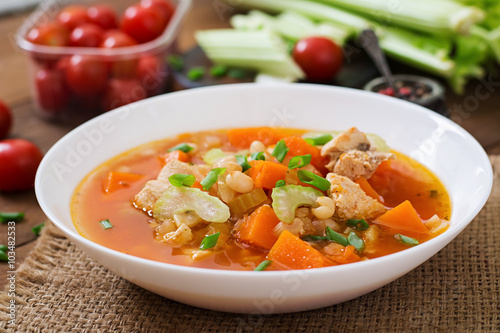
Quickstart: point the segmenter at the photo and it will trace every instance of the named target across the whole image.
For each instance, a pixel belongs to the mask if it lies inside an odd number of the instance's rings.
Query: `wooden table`
[[[10,105],[15,118],[15,122],[11,137],[28,139],[38,145],[44,153],[60,138],[73,128],[68,125],[48,122],[39,118],[34,114],[33,105],[30,95],[26,70],[26,60],[24,56],[16,47],[13,37],[15,32],[29,13],[23,13],[0,18],[0,98]],[[476,81],[470,83],[464,95],[457,96],[450,92],[447,95],[447,103],[452,113],[451,118],[471,133],[490,154],[500,154],[500,78],[491,78],[482,82]],[[0,193],[0,211],[21,211],[26,213],[26,219],[16,225],[16,266],[20,265],[34,247],[36,238],[30,228],[43,222],[47,219],[38,205],[33,191],[26,191],[17,193]],[[227,20],[232,11],[231,7],[221,6],[222,2],[210,0],[195,0],[194,5],[186,20],[179,37],[179,46],[181,50],[187,50],[195,44],[193,36],[193,32],[198,29],[217,28],[228,27]],[[0,288],[5,285],[8,268],[6,263],[0,263]],[[6,244],[7,225],[0,225],[0,244]]]

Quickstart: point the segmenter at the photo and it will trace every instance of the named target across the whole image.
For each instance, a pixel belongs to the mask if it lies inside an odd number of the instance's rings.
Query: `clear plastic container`
[[[166,62],[169,54],[176,52],[176,39],[183,21],[191,5],[191,0],[168,0],[176,6],[175,11],[163,33],[157,39],[138,45],[116,48],[72,47],[60,47],[41,45],[32,43],[26,39],[27,33],[33,28],[43,23],[55,20],[59,12],[64,8],[71,5],[89,7],[95,4],[106,4],[114,9],[119,19],[127,7],[137,3],[141,0],[49,0],[42,3],[28,18],[16,33],[16,41],[19,47],[29,58],[29,67],[28,72],[31,90],[34,101],[36,112],[46,118],[79,123],[108,110],[136,100],[160,94],[168,91],[168,83],[170,79],[170,73]],[[103,89],[91,95],[78,93],[68,85],[66,66],[73,55],[90,56],[100,62],[106,64],[108,81]],[[149,62],[150,66],[140,67],[148,69],[138,73],[139,62]],[[120,95],[115,93],[110,93],[114,84],[115,91],[126,91]]]

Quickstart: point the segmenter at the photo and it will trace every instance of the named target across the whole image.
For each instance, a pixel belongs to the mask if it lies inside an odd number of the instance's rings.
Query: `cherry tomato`
[[[156,56],[147,55],[140,58],[138,63],[136,75],[140,82],[142,86],[147,90],[148,96],[152,96],[157,95],[163,92],[168,74],[166,65]]]
[[[63,109],[67,104],[70,96],[65,79],[64,72],[58,69],[46,69],[42,68],[37,71],[35,75],[35,84],[38,103],[45,113],[50,114],[56,114]]]
[[[77,27],[71,32],[70,39],[70,46],[89,47],[99,47],[104,39],[104,30],[98,26],[94,24],[90,23],[86,23]]]
[[[99,26],[105,30],[114,29],[118,27],[117,22],[117,17],[114,9],[106,5],[98,5],[100,4],[89,7],[87,10],[87,16],[90,22]]]
[[[146,91],[137,79],[111,79],[108,84],[105,95],[102,100],[102,108],[106,111],[123,106],[130,103],[141,100],[147,97]]]
[[[10,110],[8,106],[1,99],[0,102],[0,139],[6,138],[10,130],[12,123],[12,115]]]
[[[93,96],[97,95],[103,91],[106,85],[108,77],[108,68],[105,63],[95,56],[85,55],[73,55],[69,60],[66,71],[66,78],[69,88],[76,94],[85,97]]]
[[[137,45],[137,42],[131,37],[120,30],[115,29],[104,32],[104,38],[100,46],[104,48],[110,48],[123,47]]]
[[[16,191],[29,189],[33,187],[36,171],[40,162],[42,159],[42,154],[38,148],[32,143],[26,140],[20,139],[7,139],[0,142],[0,191]]]
[[[144,43],[152,40],[161,35],[167,24],[166,17],[159,11],[152,7],[146,8],[138,4],[129,7],[125,10],[121,25],[121,29],[130,36],[140,43]]]
[[[57,18],[58,22],[64,26],[70,31],[71,31],[78,26],[89,22],[89,19],[87,15],[87,9],[82,6],[78,6],[68,6],[63,9],[59,14]]]
[[[322,81],[332,79],[338,72],[342,66],[343,62],[343,54],[341,48],[328,38],[320,37],[309,37],[298,41],[294,47],[292,54],[295,61],[303,70],[309,80]]]
[[[69,43],[69,31],[63,26],[58,23],[54,22],[50,22],[41,25],[30,30],[27,35],[27,40],[35,44],[45,45],[52,46],[67,46]]]
[[[165,18],[167,25],[173,15],[175,8],[173,4],[168,1],[162,0],[141,0],[140,4],[142,7],[149,8],[153,8],[158,11],[162,13]]]
[[[105,38],[101,44],[101,47],[106,48],[113,48],[124,47],[136,45],[138,43],[129,36],[123,32],[119,30],[111,30],[105,33]],[[109,65],[113,77],[122,78],[128,78],[132,77],[135,73],[138,61],[134,57],[134,59],[111,61]]]

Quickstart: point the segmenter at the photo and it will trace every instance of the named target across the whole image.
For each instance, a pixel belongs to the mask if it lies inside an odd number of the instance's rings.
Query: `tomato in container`
[[[166,61],[168,55],[176,51],[176,37],[183,19],[191,4],[191,0],[126,0],[107,3],[102,1],[84,0],[69,1],[67,6],[62,7],[58,0],[48,0],[44,6],[37,9],[16,34],[17,45],[29,56],[29,77],[37,113],[46,118],[78,123],[111,109],[148,97],[168,92],[168,81],[170,74],[167,70]]]

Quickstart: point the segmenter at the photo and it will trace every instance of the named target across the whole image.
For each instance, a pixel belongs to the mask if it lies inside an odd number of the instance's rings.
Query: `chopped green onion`
[[[265,161],[265,155],[263,151],[259,152],[258,152],[251,154],[251,159],[254,160],[260,160]]]
[[[347,246],[348,244],[348,240],[346,237],[341,234],[336,232],[328,226],[327,225],[326,232],[326,236],[328,240],[333,241],[340,244],[344,246]]]
[[[109,220],[110,219],[106,219],[99,222],[99,223],[104,230],[106,230],[114,227]]]
[[[235,155],[237,163],[241,166],[243,170],[242,171],[244,172],[249,169],[251,168],[251,166],[247,161],[247,156],[241,155]]]
[[[210,74],[214,77],[223,77],[227,72],[227,67],[223,65],[215,65],[210,68]]]
[[[419,241],[413,238],[406,236],[405,236],[401,234],[396,234],[395,237],[399,239],[402,243],[412,246],[418,245],[419,243]]]
[[[200,245],[199,249],[202,250],[206,250],[215,246],[216,246],[220,233],[221,232],[217,232],[217,233],[207,236],[203,239]]]
[[[327,133],[328,134],[323,134],[318,136],[307,138],[304,140],[308,143],[314,146],[323,145],[324,145],[333,139],[333,137],[332,135]]]
[[[290,169],[299,168],[303,167],[307,165],[311,162],[312,155],[310,154],[305,154],[307,155],[295,156],[289,161],[288,168]]]
[[[196,181],[196,179],[194,175],[182,174],[174,174],[168,178],[169,182],[174,186],[179,187],[191,187]]]
[[[251,78],[253,74],[251,71],[239,68],[232,68],[228,70],[227,75],[232,78],[236,79],[240,79]]]
[[[6,251],[0,251],[0,261],[3,261],[7,262],[8,261],[8,257]]]
[[[177,71],[181,71],[183,69],[184,65],[184,61],[182,57],[179,55],[173,54],[168,57],[167,61],[171,68]]]
[[[271,260],[265,260],[261,262],[254,270],[255,271],[262,271],[266,269],[272,262]]]
[[[289,150],[289,149],[286,145],[285,141],[283,139],[279,141],[278,142],[274,148],[272,154],[272,156],[276,157],[279,162],[282,162],[286,156]]]
[[[19,222],[24,219],[25,214],[22,212],[0,212],[0,223],[6,223],[12,221]]]
[[[361,219],[348,219],[346,223],[347,226],[355,227],[357,229],[361,231],[367,230],[369,227],[369,225],[365,220]]]
[[[193,67],[188,71],[187,76],[189,80],[194,81],[199,80],[203,77],[205,73],[205,69],[202,67]]]
[[[4,253],[8,252],[8,248],[7,246],[2,244],[1,246],[0,244],[0,251],[2,252],[6,252]]]
[[[362,252],[365,246],[365,244],[363,240],[355,233],[352,231],[351,231],[348,236],[347,239],[350,245],[352,245],[360,252]]]
[[[287,185],[286,184],[285,180],[278,180],[275,185],[275,187],[279,187]]]
[[[309,184],[314,186],[322,191],[327,191],[330,187],[330,182],[326,179],[317,175],[310,171],[304,170],[300,170],[296,173],[300,181],[304,183]]]
[[[328,237],[324,236],[312,235],[306,235],[301,238],[302,240],[307,242],[322,241],[329,240]]]
[[[226,170],[226,168],[215,168],[210,170],[206,177],[201,181],[201,184],[203,188],[203,190],[207,191],[217,182],[218,178],[218,176],[223,175]]]
[[[38,237],[40,234],[41,230],[44,226],[46,224],[42,223],[32,228],[32,232]]]
[[[185,143],[182,143],[177,145],[172,148],[168,149],[168,152],[171,152],[176,150],[180,150],[186,153],[187,153],[193,150],[194,148],[191,146]]]

